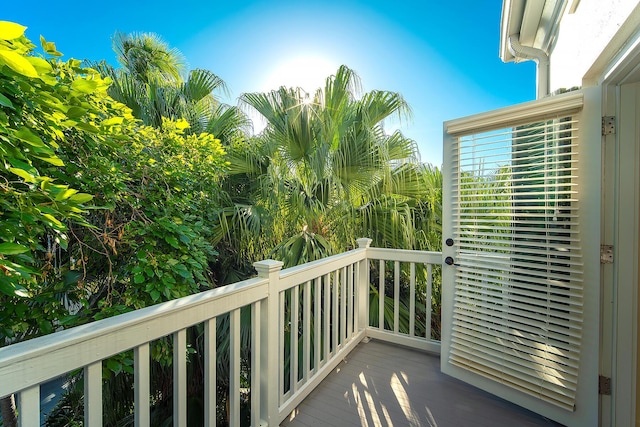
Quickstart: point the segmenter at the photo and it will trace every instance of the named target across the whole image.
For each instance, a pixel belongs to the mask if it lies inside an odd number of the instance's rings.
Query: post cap
[[[361,248],[368,248],[370,245],[372,241],[372,239],[368,238],[359,238],[358,240],[357,238],[358,247]]]
[[[284,264],[282,261],[268,259],[253,263],[254,268],[257,270],[259,277],[264,277],[270,274],[281,270]]]

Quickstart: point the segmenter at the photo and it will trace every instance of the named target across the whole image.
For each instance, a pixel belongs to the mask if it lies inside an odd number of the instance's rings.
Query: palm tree
[[[104,61],[93,65],[104,76],[110,77],[113,82],[108,91],[112,98],[130,107],[134,115],[150,126],[161,127],[163,118],[188,120],[190,127],[188,132],[196,134],[209,130],[210,122],[218,122],[222,119],[238,119],[228,112],[241,113],[235,108],[222,105],[213,93],[220,92],[227,94],[227,87],[223,80],[209,70],[197,69],[186,72],[185,59],[177,49],[171,47],[154,33],[138,33],[128,34],[116,33],[113,39],[113,46],[120,68],[115,68]],[[245,117],[243,127],[248,121]]]
[[[241,95],[240,102],[262,115],[268,124],[252,150],[231,151],[232,164],[246,166],[231,172],[254,175],[261,184],[257,191],[255,202],[269,213],[275,245],[271,253],[292,265],[322,257],[355,244],[355,239],[362,235],[370,235],[379,246],[415,248],[413,208],[425,192],[415,143],[397,131],[389,135],[384,131],[383,122],[392,116],[404,118],[411,113],[401,94],[385,91],[371,91],[359,97],[360,82],[353,70],[342,65],[335,74],[327,79],[324,87],[311,96],[299,88],[282,88],[266,93],[249,93]]]

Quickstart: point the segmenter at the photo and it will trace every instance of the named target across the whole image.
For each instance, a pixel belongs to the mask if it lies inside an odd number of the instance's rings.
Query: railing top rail
[[[268,294],[268,279],[255,278],[247,280],[109,318],[101,320],[5,347],[0,350],[0,397],[43,382],[75,369],[95,362],[175,332],[227,312],[267,298]]]
[[[378,259],[394,261],[408,262],[434,264],[442,264],[442,252],[431,252],[415,250],[391,249],[372,247],[368,248],[367,257],[370,259]]]
[[[280,290],[285,290],[296,285],[300,284],[354,263],[365,259],[367,255],[367,248],[357,248],[344,253],[339,254],[304,264],[288,268],[280,272]]]

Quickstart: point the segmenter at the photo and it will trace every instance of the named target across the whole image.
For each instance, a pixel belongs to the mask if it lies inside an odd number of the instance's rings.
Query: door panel
[[[444,372],[564,424],[585,426],[597,424],[597,363],[598,348],[600,148],[599,90],[595,89],[579,91],[445,123],[444,202],[443,239],[452,238],[455,244],[442,250],[447,264],[443,272],[443,332],[441,366]]]
[[[637,378],[633,375],[637,349],[634,344],[637,340],[637,310],[639,203],[640,173],[639,169],[640,153],[640,132],[638,128],[640,121],[640,83],[629,83],[619,86],[619,104],[617,156],[618,160],[615,169],[616,198],[613,203],[615,208],[614,221],[614,268],[613,285],[614,341],[616,346],[613,353],[615,357],[611,368],[614,387],[613,394],[615,409],[613,421],[616,425],[637,425],[634,410]]]

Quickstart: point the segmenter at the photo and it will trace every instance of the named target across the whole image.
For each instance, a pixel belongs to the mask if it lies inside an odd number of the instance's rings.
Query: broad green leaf
[[[0,40],[12,40],[17,38],[23,35],[27,27],[18,24],[13,22],[5,21],[0,21]]]
[[[60,233],[56,236],[55,240],[57,244],[58,243],[63,250],[66,250],[68,246],[68,237],[64,234]]]
[[[138,273],[134,275],[134,283],[137,284],[143,283],[145,279],[144,274],[140,273]]]
[[[150,292],[150,295],[153,301],[156,302],[160,297],[160,292],[156,290],[154,290]]]
[[[75,106],[71,106],[67,112],[67,116],[70,118],[75,119],[83,116],[87,111],[86,109],[79,107]]]
[[[174,236],[165,236],[165,241],[175,248],[178,249],[180,248],[178,241]]]
[[[80,92],[89,94],[94,92],[98,86],[97,82],[93,80],[89,80],[82,78],[76,78],[71,85],[72,89]]]
[[[75,126],[80,129],[93,133],[99,133],[99,129],[92,125],[84,122],[77,122]]]
[[[66,326],[78,320],[78,316],[76,315],[69,315],[61,318],[58,322],[61,326]]]
[[[53,327],[51,322],[45,319],[38,319],[38,324],[39,332],[43,334],[48,334],[52,332],[53,331]]]
[[[6,107],[13,109],[15,109],[11,101],[4,95],[0,93],[0,105]]]
[[[122,364],[119,362],[113,359],[108,359],[107,362],[107,368],[112,371],[115,375],[118,375],[122,370]]]
[[[43,142],[39,136],[34,133],[29,129],[25,127],[21,127],[18,131],[14,133],[14,136],[25,142],[35,147],[47,147]]]
[[[6,259],[0,259],[0,264],[3,270],[20,275],[23,279],[29,279],[31,276],[36,274],[36,271],[23,265],[17,264]],[[29,257],[27,253],[17,254],[17,258],[25,258],[25,262],[33,262],[33,258]],[[5,276],[1,275],[0,274],[0,278]]]
[[[23,287],[17,286],[14,291],[14,294],[19,297],[24,298],[32,297],[29,291]]]
[[[43,217],[54,226],[58,227],[59,228],[64,228],[64,225],[57,219],[52,215],[47,213],[42,215],[44,216]]]
[[[0,244],[0,253],[6,255],[12,255],[24,253],[29,251],[29,248],[23,245],[18,244],[14,243],[6,242]]]
[[[15,294],[16,288],[16,284],[8,279],[8,276],[4,275],[0,275],[0,293],[2,293],[10,296],[14,296]]]
[[[0,62],[5,64],[19,74],[29,77],[38,78],[38,73],[34,67],[26,58],[19,54],[13,51],[0,48]]]
[[[33,56],[30,56],[26,58],[34,67],[41,76],[43,75],[41,74],[51,73],[53,70],[51,65],[49,62],[42,58]]]
[[[64,275],[64,281],[65,285],[68,285],[76,283],[82,278],[82,273],[79,271],[71,270],[73,271],[67,271]]]
[[[182,264],[178,264],[175,268],[174,270],[182,277],[187,279],[191,277],[191,272]]]
[[[175,122],[175,124],[177,129],[182,130],[186,129],[190,127],[189,123],[185,120],[184,119],[180,119]]]
[[[102,121],[102,125],[109,126],[122,124],[122,123],[124,119],[123,117],[113,117]]]
[[[53,56],[62,56],[63,54],[57,51],[57,49],[55,43],[46,41],[42,35],[41,34],[40,39],[41,45],[44,51],[49,54]]]
[[[27,182],[31,183],[35,183],[36,182],[36,178],[31,174],[25,170],[20,168],[9,168],[9,171],[22,178]]]
[[[93,199],[93,196],[89,194],[83,193],[79,193],[74,195],[68,199],[72,202],[80,204],[85,203]]]
[[[59,157],[55,156],[48,157],[40,156],[34,156],[37,158],[51,164],[55,166],[64,166],[64,163]]]
[[[8,159],[8,161],[13,167],[25,170],[26,171],[30,174],[36,176],[38,176],[38,170],[31,165],[27,163],[17,159],[11,158]]]
[[[64,200],[69,198],[78,192],[78,190],[68,188],[58,193],[58,194],[55,198],[56,201]]]

